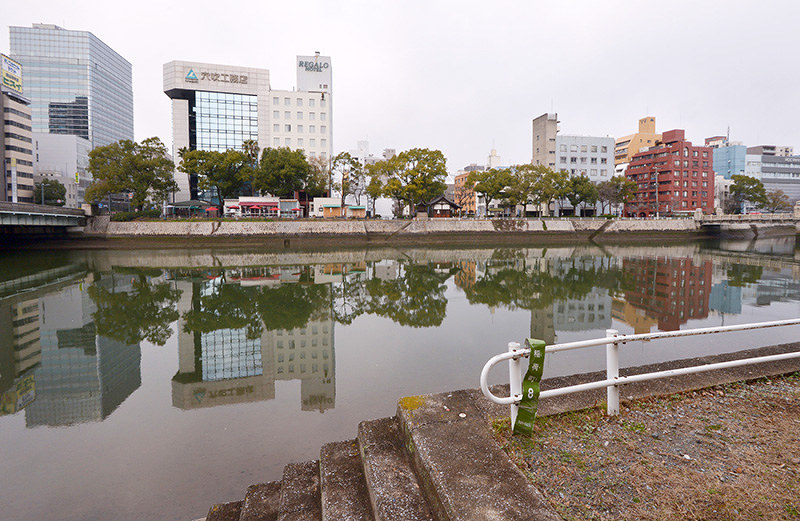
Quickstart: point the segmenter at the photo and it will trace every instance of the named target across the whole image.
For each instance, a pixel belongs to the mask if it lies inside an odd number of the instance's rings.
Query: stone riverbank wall
[[[739,238],[771,237],[797,234],[795,225],[765,223],[749,224],[739,223],[707,225],[693,219],[640,220],[636,219],[468,219],[365,220],[211,221],[156,221],[110,222],[107,217],[92,218],[82,231],[84,236],[110,238],[219,238],[226,239],[249,238],[282,239],[315,238],[347,242],[438,242],[472,240],[484,241],[516,239],[523,240],[571,240],[577,237],[597,241],[629,241],[647,237],[658,238],[693,238],[725,235],[729,230]]]

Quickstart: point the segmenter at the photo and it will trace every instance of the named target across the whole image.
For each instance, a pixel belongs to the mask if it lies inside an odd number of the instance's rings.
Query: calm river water
[[[756,243],[688,244],[671,246],[442,249],[382,249],[276,253],[232,249],[23,252],[0,253],[0,517],[5,520],[189,520],[204,516],[211,503],[241,499],[248,485],[280,478],[285,463],[318,458],[321,444],[355,437],[358,421],[392,415],[401,396],[477,387],[481,366],[509,342],[531,336],[553,343],[597,337],[612,326],[624,334],[800,317],[800,256],[793,238]],[[621,353],[624,366],[731,351],[796,340],[796,327],[716,337],[689,338],[663,343],[626,346]],[[555,355],[546,362],[545,378],[604,369],[604,350],[599,349]],[[495,370],[493,383],[507,382],[505,371]]]

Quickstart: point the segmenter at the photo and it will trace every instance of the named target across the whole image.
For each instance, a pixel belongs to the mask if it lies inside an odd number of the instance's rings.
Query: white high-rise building
[[[269,80],[269,70],[236,66],[182,61],[173,61],[164,65],[164,91],[172,100],[173,132],[173,156],[177,164],[180,160],[179,152],[182,148],[221,151],[232,149],[242,150],[242,144],[249,139],[257,141],[261,149],[285,147],[304,151],[307,158],[318,157],[326,159],[332,156],[332,82],[330,57],[317,55],[311,56],[297,56],[297,90],[273,90]],[[197,196],[196,181],[181,173],[175,173],[180,192],[175,200],[186,200]]]

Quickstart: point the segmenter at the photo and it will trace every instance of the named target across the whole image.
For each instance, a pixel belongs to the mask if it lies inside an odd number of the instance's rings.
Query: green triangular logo
[[[190,69],[190,70],[186,76],[186,79],[193,80],[198,80],[197,76],[196,75],[193,70],[194,69]]]

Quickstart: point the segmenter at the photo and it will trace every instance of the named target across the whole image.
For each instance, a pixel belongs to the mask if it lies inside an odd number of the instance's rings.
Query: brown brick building
[[[633,217],[651,217],[656,215],[667,216],[679,213],[690,213],[699,208],[706,214],[714,213],[714,177],[712,148],[703,146],[695,146],[685,138],[685,131],[680,128],[663,133],[662,140],[653,147],[634,155],[625,174],[628,179],[637,183],[638,187],[634,199],[625,205],[625,215]]]

